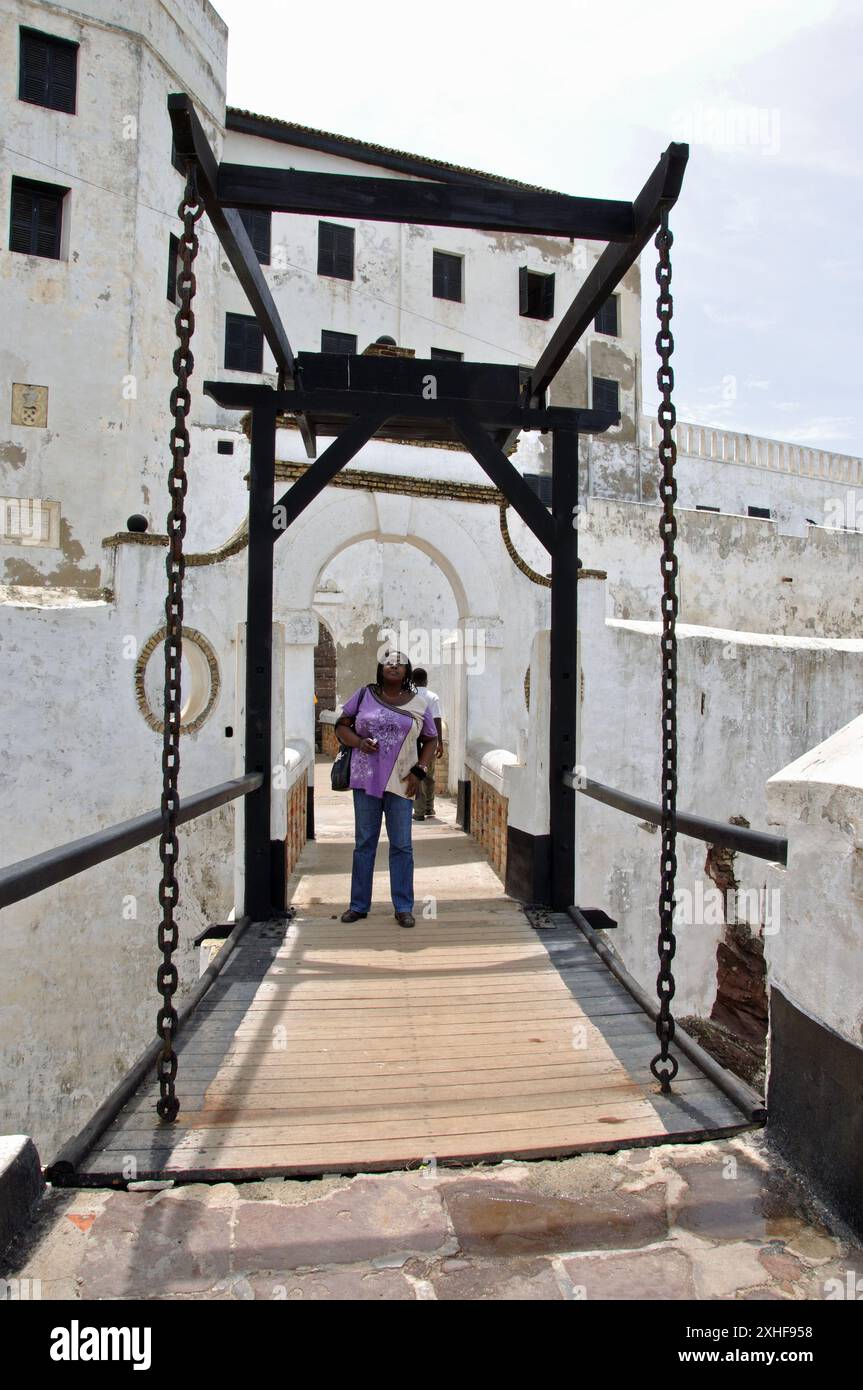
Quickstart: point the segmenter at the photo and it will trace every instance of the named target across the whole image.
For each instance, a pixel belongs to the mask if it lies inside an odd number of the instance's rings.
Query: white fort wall
[[[780,835],[786,832],[767,793],[767,780],[859,713],[863,668],[863,640],[783,637],[680,625],[678,636],[679,809],[722,821],[742,816],[752,827]],[[602,580],[584,580],[579,589],[582,684],[579,761],[586,777],[656,803],[660,800],[659,710],[660,660],[658,624],[606,619]],[[620,923],[613,941],[631,973],[652,991],[657,967],[659,830],[579,794],[576,807],[579,861],[576,895],[580,906],[603,908]],[[677,1013],[709,1014],[716,993],[716,948],[725,928],[714,918],[682,927],[674,965]],[[677,887],[691,893],[693,906],[708,900],[716,885],[704,872],[707,847],[703,842],[679,837]],[[787,875],[750,856],[737,855],[734,870],[742,888],[780,887],[777,926],[781,925]],[[797,969],[804,977],[811,944],[799,932],[797,942],[782,938],[785,958],[797,950]]]
[[[211,6],[192,0],[134,6],[88,0],[74,7],[3,0],[0,7],[0,99],[5,134],[0,156],[0,225],[8,229],[13,176],[65,186],[63,255],[57,260],[11,252],[4,232],[0,255],[5,330],[0,355],[0,490],[5,496],[55,499],[62,517],[58,544],[47,548],[2,544],[4,582],[97,592],[101,586],[101,537],[121,526],[132,511],[147,510],[163,480],[167,450],[174,306],[166,299],[169,235],[175,231],[183,178],[171,165],[171,130],[166,104],[169,91],[190,90],[206,127],[217,144],[224,103],[225,27]],[[18,29],[23,24],[78,42],[77,113],[56,112],[18,99]],[[34,384],[48,389],[47,425],[36,427],[9,423],[12,383]],[[214,295],[202,294],[196,329],[199,366],[214,364],[218,313]],[[216,237],[207,227],[201,235],[200,270],[202,285],[217,280]]]

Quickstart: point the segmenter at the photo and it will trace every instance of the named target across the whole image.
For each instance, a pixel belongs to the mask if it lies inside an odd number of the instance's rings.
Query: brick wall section
[[[334,709],[336,704],[336,650],[332,635],[324,623],[319,623],[318,642],[314,650],[314,689],[317,700],[315,707],[315,744],[317,751],[323,748],[319,715],[321,711]]]
[[[304,773],[289,791],[288,796],[286,847],[286,872],[289,877],[295,867],[306,840],[307,806],[307,779]]]
[[[334,758],[338,753],[340,745],[335,733],[335,729],[333,725],[329,724],[321,724],[321,751],[328,756]]]
[[[470,815],[471,821],[471,833],[487,852],[492,866],[499,877],[505,882],[506,864],[508,809],[508,799],[480,778],[472,769],[467,769],[471,789]]]

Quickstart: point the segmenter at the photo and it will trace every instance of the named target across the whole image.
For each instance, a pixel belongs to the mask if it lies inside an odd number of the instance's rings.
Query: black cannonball
[[[147,518],[140,514],[132,514],[127,521],[127,531],[142,533],[147,532],[149,524]]]

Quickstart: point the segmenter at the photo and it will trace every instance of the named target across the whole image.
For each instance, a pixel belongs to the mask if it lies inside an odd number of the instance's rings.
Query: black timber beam
[[[223,207],[218,196],[218,165],[190,97],[184,93],[173,93],[168,95],[168,110],[171,121],[176,152],[182,159],[195,160],[198,190],[213,228],[247,297],[275,359],[280,378],[285,385],[293,385],[295,380],[294,355],[282,321],[241,217],[235,209]],[[307,422],[298,421],[308,457],[315,458],[315,445],[313,434]]]
[[[558,427],[575,429],[580,433],[601,433],[620,420],[619,414],[607,411],[565,407],[528,408],[498,400],[466,400],[462,398],[440,398],[428,401],[418,396],[371,391],[345,390],[279,391],[256,383],[205,381],[203,392],[225,409],[249,410],[272,399],[278,412],[296,415],[304,413],[312,417],[317,414],[342,415],[348,419],[360,415],[380,414],[382,420],[410,417],[419,420],[454,420],[469,415],[475,421],[496,428],[512,426],[520,430],[546,430]]]
[[[218,175],[218,201],[223,208],[265,208],[273,211],[390,222],[470,228],[482,230],[583,238],[630,244],[635,230],[634,205],[620,201],[574,197],[553,193],[480,184],[471,185],[378,178],[222,163]]]
[[[478,421],[465,411],[453,417],[454,428],[468,450],[494,483],[504,494],[532,532],[550,553],[554,552],[555,536],[555,525],[547,509]]]
[[[689,154],[688,144],[670,143],[634,203],[634,228],[629,238],[622,244],[607,247],[589,274],[540,357],[531,374],[527,392],[531,401],[539,401],[584,332],[659,227],[662,210],[673,206],[679,195]]]

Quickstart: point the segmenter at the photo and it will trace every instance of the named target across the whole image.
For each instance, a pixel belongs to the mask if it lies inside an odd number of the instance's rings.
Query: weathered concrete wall
[[[767,779],[857,712],[863,663],[863,641],[785,638],[680,625],[678,667],[679,774],[678,807],[719,820],[740,816],[753,827],[781,833],[766,792]],[[583,581],[579,588],[582,682],[580,717],[580,760],[587,777],[656,803],[659,799],[659,625],[606,619],[603,581]],[[628,968],[646,988],[653,989],[657,966],[659,831],[580,795],[576,807],[579,853],[577,900],[582,907],[602,907],[620,923],[613,940]],[[681,924],[675,964],[677,1013],[709,1014],[716,992],[716,949],[725,927],[717,909],[714,881],[705,873],[706,844],[682,837],[678,841],[678,888],[690,896],[682,903],[696,920]],[[770,872],[762,860],[737,855],[735,872],[741,888],[755,892],[769,886]],[[798,956],[796,970],[805,972],[804,960]]]
[[[693,624],[798,636],[849,637],[863,631],[863,597],[854,586],[836,582],[839,576],[857,570],[863,560],[863,533],[810,527],[801,537],[782,534],[776,522],[746,517],[698,512],[681,507],[678,512],[679,599],[681,620]],[[579,553],[586,567],[606,570],[612,614],[627,619],[649,619],[658,616],[661,587],[658,507],[590,498],[580,516]]]
[[[5,141],[0,158],[0,220],[8,227],[12,175],[68,186],[64,209],[65,247],[62,260],[31,257],[0,248],[0,272],[7,329],[0,355],[3,428],[0,443],[0,487],[5,495],[58,499],[62,518],[58,548],[2,545],[3,575],[5,582],[98,591],[101,584],[101,536],[120,528],[131,511],[147,510],[164,476],[169,425],[170,343],[175,309],[166,296],[169,236],[178,226],[176,210],[184,181],[170,163],[171,134],[165,99],[171,90],[191,91],[211,136],[216,139],[224,101],[225,27],[210,6],[193,0],[129,7],[107,0],[88,0],[73,10],[18,1],[0,7],[0,44],[15,59],[4,64],[0,82]],[[77,114],[69,115],[17,100],[18,25],[31,25],[79,42]],[[10,425],[9,395],[13,381],[49,387],[47,427]],[[216,310],[214,296],[203,294],[196,330],[198,369],[212,365]],[[202,230],[200,260],[201,288],[216,278],[216,240],[211,230]]]

